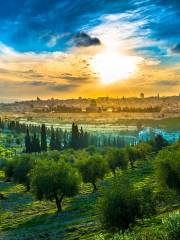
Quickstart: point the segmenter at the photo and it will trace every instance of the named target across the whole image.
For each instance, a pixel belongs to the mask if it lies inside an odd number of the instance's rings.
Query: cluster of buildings
[[[3,103],[0,104],[0,110],[5,112],[31,112],[40,113],[47,112],[56,113],[61,112],[80,113],[84,112],[88,113],[95,112],[167,112],[180,112],[180,96],[176,96],[160,97],[159,94],[157,96],[147,97],[144,96],[144,93],[140,93],[140,97],[133,97],[127,98],[123,97],[119,98],[103,97],[99,97],[95,99],[89,98],[84,98],[80,97],[76,99],[66,99],[64,100],[51,98],[46,100],[41,100],[38,96],[36,100],[23,101],[11,103],[7,104]]]

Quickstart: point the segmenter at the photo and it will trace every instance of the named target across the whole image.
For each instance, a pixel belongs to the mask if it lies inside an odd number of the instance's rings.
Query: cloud
[[[162,81],[158,81],[155,83],[159,86],[175,86],[180,85],[180,81],[174,80],[160,80]]]
[[[53,85],[50,85],[52,86],[48,85],[48,89],[56,92],[65,92],[70,91],[78,87],[78,85],[74,84],[57,84]]]
[[[59,40],[69,35],[68,33],[64,33],[62,34],[58,34],[52,35],[50,39],[47,43],[48,48],[49,47],[53,47],[56,46]]]
[[[79,47],[87,47],[92,46],[101,45],[101,42],[98,38],[89,36],[88,34],[84,32],[79,32],[81,33],[76,34],[73,38],[75,45]]]
[[[176,54],[180,54],[180,43],[176,44],[171,50],[171,52]]]

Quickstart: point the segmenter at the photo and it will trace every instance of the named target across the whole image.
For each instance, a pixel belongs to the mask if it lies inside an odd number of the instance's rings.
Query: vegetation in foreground
[[[2,147],[0,149],[0,166],[1,170],[0,181],[0,239],[94,239],[133,240],[142,239],[152,240],[165,239],[172,240],[179,239],[180,234],[179,217],[179,213],[180,199],[179,194],[180,178],[179,174],[180,170],[180,141],[168,146],[162,138],[157,138],[149,143],[141,143],[135,146],[131,146],[122,148],[100,148],[90,147],[78,150],[68,149],[61,151],[50,151],[38,153],[26,153],[13,156],[10,151]]]

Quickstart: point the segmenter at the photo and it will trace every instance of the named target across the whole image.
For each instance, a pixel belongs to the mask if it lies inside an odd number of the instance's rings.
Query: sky
[[[180,93],[180,0],[174,0],[60,0],[0,0],[0,101],[30,99],[38,96],[42,98],[68,98],[110,96],[114,97],[131,96],[138,96],[140,92],[144,92],[146,96],[153,95],[176,95]]]

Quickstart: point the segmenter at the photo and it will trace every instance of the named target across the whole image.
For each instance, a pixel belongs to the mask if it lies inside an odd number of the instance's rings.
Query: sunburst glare
[[[91,65],[94,72],[98,75],[100,79],[103,84],[109,84],[126,79],[127,79],[132,75],[138,70],[138,66],[142,61],[142,57],[121,55],[115,52],[108,51],[104,51],[104,52],[98,54],[94,56],[91,62]]]

